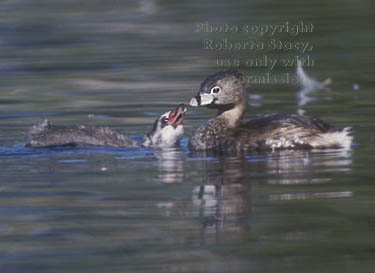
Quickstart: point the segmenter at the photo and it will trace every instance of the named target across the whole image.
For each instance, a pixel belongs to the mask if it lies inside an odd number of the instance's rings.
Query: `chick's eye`
[[[167,117],[163,117],[161,120],[161,124],[164,125],[166,125],[168,121],[168,118]]]
[[[211,88],[211,93],[216,93],[216,94],[220,92],[221,90],[222,89],[218,86],[215,86]]]

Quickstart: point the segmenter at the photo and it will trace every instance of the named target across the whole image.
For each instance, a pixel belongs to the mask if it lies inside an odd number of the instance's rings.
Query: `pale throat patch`
[[[233,109],[225,111],[226,112],[221,113],[220,117],[224,119],[229,127],[233,128],[233,127],[237,126],[238,123],[242,118],[246,110],[246,106],[244,105],[236,105]]]
[[[153,146],[166,147],[172,147],[178,144],[179,140],[183,137],[184,131],[183,125],[178,125],[175,129],[173,126],[169,125],[159,130],[152,136],[152,140]]]

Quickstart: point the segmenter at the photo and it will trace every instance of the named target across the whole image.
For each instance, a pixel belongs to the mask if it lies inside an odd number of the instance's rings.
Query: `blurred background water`
[[[373,272],[375,251],[374,146],[374,50],[375,38],[373,29],[374,1],[238,1],[234,2],[146,0],[108,1],[45,1],[3,0],[0,4],[0,272],[310,272]],[[186,147],[187,139],[197,127],[216,114],[209,110],[189,108],[186,118],[185,138],[180,148],[164,150],[143,149],[79,148],[30,149],[24,147],[29,128],[45,117],[57,124],[76,124],[106,125],[132,136],[141,136],[150,129],[155,117],[181,102],[187,103],[197,91],[200,83],[207,75],[219,70],[216,59],[258,57],[267,54],[278,58],[294,56],[295,52],[281,51],[242,51],[204,50],[203,39],[222,39],[245,40],[250,37],[237,34],[207,33],[196,32],[196,23],[225,24],[275,24],[303,21],[314,24],[314,31],[293,38],[279,34],[278,39],[311,42],[315,48],[308,54],[315,59],[315,65],[304,69],[318,79],[332,78],[330,89],[308,94],[312,100],[302,104],[297,101],[298,87],[293,85],[249,85],[249,116],[274,112],[294,113],[300,110],[307,115],[316,116],[339,127],[351,126],[355,140],[352,151],[290,152],[259,153],[241,157],[205,156],[190,153]],[[270,72],[262,67],[250,68],[243,65],[239,69],[245,74]],[[276,66],[272,73],[293,73],[295,69]]]

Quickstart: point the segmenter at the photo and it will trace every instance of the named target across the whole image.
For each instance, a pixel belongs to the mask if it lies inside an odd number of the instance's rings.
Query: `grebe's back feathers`
[[[271,150],[278,149],[305,149],[344,148],[350,148],[352,137],[348,135],[350,128],[339,130],[325,122],[313,117],[288,114],[272,114],[255,118],[244,122],[234,129],[230,138],[235,139],[236,143],[242,143],[244,148],[249,149]]]
[[[82,125],[64,126],[51,124],[46,118],[38,124],[32,127],[29,133],[29,141],[28,146],[37,147],[55,146],[58,145],[80,144],[102,146],[125,147],[133,147],[137,146],[136,142],[127,136],[116,132],[108,127],[99,127]]]

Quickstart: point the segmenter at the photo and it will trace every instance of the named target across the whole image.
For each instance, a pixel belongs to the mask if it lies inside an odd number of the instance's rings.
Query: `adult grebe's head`
[[[238,105],[246,105],[248,96],[243,82],[243,76],[240,72],[231,70],[225,71],[220,71],[215,74],[208,76],[201,84],[200,89],[197,95],[191,99],[190,104],[192,106],[205,106],[209,108],[215,108],[224,111],[231,109]]]
[[[147,134],[144,138],[142,145],[146,147],[163,147],[167,148],[176,146],[179,142],[183,136],[184,132],[183,124],[184,118],[184,114],[187,110],[184,104],[180,104],[173,110],[167,112],[162,115],[155,121],[151,132]]]

